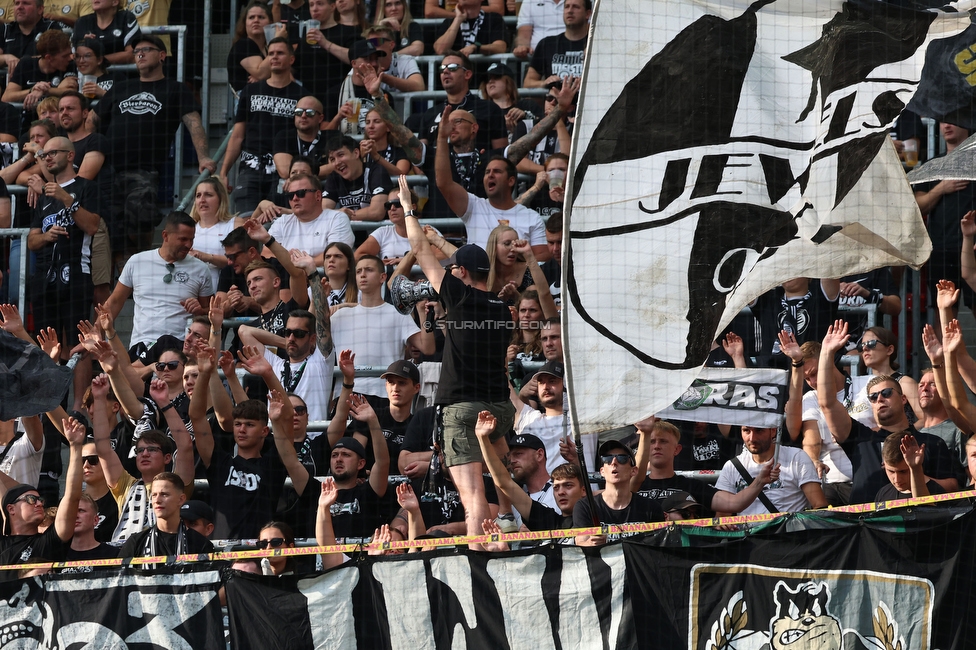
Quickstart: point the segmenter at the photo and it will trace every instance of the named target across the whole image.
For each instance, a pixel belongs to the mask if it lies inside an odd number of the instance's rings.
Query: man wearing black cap
[[[424,78],[414,57],[398,52],[392,51],[396,44],[392,29],[384,24],[370,26],[364,33],[365,38],[379,51],[385,52],[386,56],[380,56],[378,73],[384,90],[388,91],[411,92],[425,90],[425,83]]]
[[[204,537],[209,539],[214,529],[214,520],[215,518],[213,510],[206,502],[198,500],[188,500],[180,507],[180,516],[187,527],[194,530]]]
[[[372,73],[378,75],[382,69],[380,59],[388,59],[388,51],[379,49],[369,40],[360,40],[353,43],[348,50],[352,71],[341,84],[338,102],[339,113],[343,118],[338,127],[343,135],[355,135],[364,133],[365,117],[374,105],[373,95],[366,87],[365,78]],[[376,92],[377,97],[384,94],[380,92]]]
[[[683,491],[678,491],[665,498],[662,503],[662,508],[664,511],[666,520],[671,521],[679,520],[698,519],[704,517],[704,508],[695,499],[690,493]]]
[[[239,156],[241,163],[238,170],[237,188],[233,193],[235,208],[243,212],[253,211],[259,202],[268,196],[278,179],[273,157],[275,136],[284,129],[294,136],[294,112],[298,102],[306,93],[302,85],[295,81],[291,70],[295,60],[293,48],[285,38],[275,38],[268,45],[271,76],[267,80],[245,85],[242,90],[234,125],[222,166],[221,175],[230,192],[233,188],[228,182],[228,175]]]
[[[598,453],[601,464],[600,471],[606,482],[606,489],[594,497],[596,509],[596,519],[602,524],[617,525],[627,523],[645,523],[665,520],[660,503],[631,492],[631,482],[637,471],[633,452],[620,441],[611,440],[601,444]],[[587,499],[582,499],[576,503],[573,515],[574,526],[580,528],[593,526],[594,519]],[[629,536],[625,533],[607,535],[579,536],[575,539],[578,546],[597,546]]]
[[[419,369],[412,362],[405,360],[397,360],[392,363],[381,377],[385,384],[386,395],[388,399],[377,407],[377,418],[388,448],[391,464],[399,457],[412,416],[413,402],[421,387]],[[345,435],[355,435],[361,443],[366,444],[370,438],[369,424],[354,420],[345,431]],[[351,384],[354,377],[354,368],[340,362],[340,368],[343,372],[344,383]],[[334,417],[332,421],[341,420],[335,435],[339,435],[345,419]],[[344,402],[341,401],[337,408],[337,415]],[[334,432],[330,423],[330,436]]]
[[[441,445],[444,455],[444,464],[450,471],[465,508],[465,519],[468,535],[479,535],[483,521],[489,514],[482,476],[483,459],[475,433],[478,414],[485,409],[499,421],[491,440],[500,456],[505,457],[509,452],[503,436],[513,427],[515,409],[510,400],[504,360],[507,352],[512,316],[503,300],[486,288],[489,265],[487,253],[476,245],[468,244],[457,249],[446,271],[432,251],[411,204],[405,177],[400,176],[401,193],[408,236],[418,262],[446,310],[444,350],[441,375],[435,402],[441,409]]]
[[[63,421],[63,433],[69,444],[69,463],[66,475],[65,493],[58,505],[58,511],[54,524],[43,533],[38,533],[38,527],[44,518],[44,501],[35,487],[25,484],[14,485],[5,490],[1,503],[5,520],[4,535],[0,536],[0,564],[28,563],[33,558],[42,558],[49,561],[63,561],[74,532],[78,504],[82,491],[82,452],[86,431],[85,425],[73,419]],[[16,579],[17,571],[0,571],[0,581]]]

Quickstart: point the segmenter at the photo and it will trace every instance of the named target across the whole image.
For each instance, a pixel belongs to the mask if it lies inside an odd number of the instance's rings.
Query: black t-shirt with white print
[[[294,81],[283,88],[272,87],[266,80],[246,85],[241,91],[235,121],[246,125],[242,149],[241,163],[250,168],[267,171],[270,163],[270,173],[274,172],[272,157],[274,150],[273,145],[275,137],[281,130],[295,135],[294,112],[298,102],[306,93],[302,85]]]
[[[210,498],[215,514],[213,537],[217,539],[256,539],[262,526],[273,518],[287,473],[272,446],[268,454],[254,459],[245,459],[223,451],[215,450],[206,473],[210,488]]]
[[[336,172],[331,173],[323,182],[323,198],[327,198],[336,202],[336,209],[348,208],[356,210],[369,206],[374,196],[378,194],[387,194],[394,186],[387,171],[379,163],[366,163],[364,167],[364,174],[358,178],[348,181],[344,179]]]

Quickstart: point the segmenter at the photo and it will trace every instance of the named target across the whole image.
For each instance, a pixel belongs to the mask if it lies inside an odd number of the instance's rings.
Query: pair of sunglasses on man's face
[[[886,399],[890,399],[894,392],[894,388],[889,387],[876,392],[869,393],[868,398],[871,403],[876,403],[880,397]]]
[[[286,192],[285,191],[284,196],[289,202],[295,198],[304,199],[308,194],[317,191],[309,188],[304,188],[298,190]]]

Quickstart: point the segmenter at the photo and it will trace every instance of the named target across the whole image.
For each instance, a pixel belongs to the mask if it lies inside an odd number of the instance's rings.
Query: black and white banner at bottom
[[[661,649],[730,650],[966,649],[976,647],[973,586],[976,575],[976,515],[967,507],[919,507],[870,515],[818,513],[786,516],[741,535],[695,527],[671,527],[602,548],[552,546],[507,553],[485,553],[446,549],[401,556],[366,557],[319,575],[271,577],[241,573],[211,564],[168,567],[151,574],[130,567],[70,575],[48,575],[0,584],[0,649],[63,650],[334,649],[388,650],[410,648],[438,650],[627,650]],[[229,627],[224,627],[217,591],[225,586]]]

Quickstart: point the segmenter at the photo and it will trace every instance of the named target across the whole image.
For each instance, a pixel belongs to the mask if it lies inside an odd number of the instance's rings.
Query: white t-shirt
[[[296,386],[288,392],[293,392],[302,398],[307,404],[309,421],[328,420],[333,384],[333,371],[335,364],[335,349],[325,358],[317,347],[305,361],[290,364],[293,379],[301,373]],[[285,361],[266,349],[264,357],[269,362],[277,376],[281,379]],[[290,388],[285,386],[286,391]]]
[[[415,57],[395,52],[392,55],[389,67],[385,72],[394,77],[405,80],[415,74],[422,74],[418,65],[416,62]],[[383,82],[382,89],[388,92],[400,92],[399,90]]]
[[[11,447],[0,464],[0,470],[19,483],[24,483],[30,485],[37,485],[45,446],[45,440],[42,436],[41,448],[36,451],[25,433],[11,443]],[[0,453],[5,449],[6,445],[0,445]]]
[[[804,451],[789,447],[781,447],[779,451],[780,479],[763,487],[763,492],[779,512],[795,512],[807,509],[809,505],[801,486],[808,483],[819,483],[819,479],[812,461]],[[748,487],[748,483],[729,460],[723,467],[715,487],[719,490],[736,494]],[[752,459],[752,454],[746,449],[738,457],[748,473],[755,477],[759,474],[761,466]],[[744,515],[759,514],[767,514],[768,510],[758,498],[738,514]]]
[[[820,461],[829,467],[826,477],[827,483],[851,483],[853,471],[850,459],[833,437],[830,432],[817,400],[815,391],[810,391],[803,396],[802,405],[802,421],[817,421],[821,440]],[[843,400],[844,389],[838,392],[838,400]]]
[[[285,214],[276,219],[269,229],[269,233],[287,250],[298,248],[307,252],[314,257],[323,253],[328,244],[334,242],[344,242],[353,248],[355,240],[348,217],[343,213],[336,210],[326,209],[314,220],[302,223],[294,214]]]
[[[224,257],[224,247],[220,244],[235,227],[235,222],[233,218],[223,222],[219,222],[210,227],[204,227],[200,223],[196,224],[193,248],[205,253]],[[210,264],[206,263],[211,272],[214,289],[218,284],[220,268]]]
[[[157,249],[134,254],[125,265],[119,279],[123,285],[132,288],[134,305],[133,326],[129,347],[139,343],[150,345],[163,335],[168,334],[180,339],[184,338],[187,320],[190,316],[180,302],[186,299],[206,297],[214,295],[214,287],[210,270],[204,262],[190,256],[175,262],[171,282],[164,282],[164,277],[170,274],[166,262]]]
[[[518,204],[507,210],[502,210],[492,207],[488,200],[469,193],[467,209],[461,218],[466,227],[467,243],[473,243],[486,250],[489,233],[503,221],[517,232],[519,237],[528,241],[531,246],[546,245],[545,226],[539,213]]]
[[[531,37],[530,48],[534,51],[539,41],[545,37],[562,34],[565,30],[565,24],[563,18],[564,4],[563,0],[554,1],[550,0],[533,0],[523,2],[518,15],[517,28],[524,26],[531,25],[533,29]]]
[[[866,386],[872,377],[871,375],[852,376],[851,394],[849,398],[852,404],[848,407],[848,411],[853,418],[859,422],[872,429],[877,429],[879,426],[876,421],[867,394]],[[843,402],[845,398],[839,390],[837,398]]]
[[[393,258],[402,258],[410,251],[411,246],[407,237],[400,236],[397,232],[394,225],[389,225],[378,228],[370,234],[378,243],[380,248],[380,252],[378,256],[382,259]],[[442,234],[435,229],[438,235]]]
[[[339,309],[331,316],[331,330],[336,350],[350,349],[356,354],[356,366],[369,366],[384,370],[393,362],[404,357],[404,348],[409,337],[421,331],[409,316],[401,314],[390,304],[383,303],[375,307],[366,307],[360,304],[354,307]],[[385,379],[377,377],[356,377],[356,392],[387,398]]]

